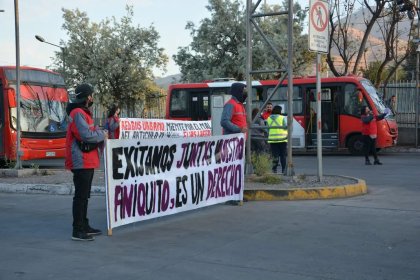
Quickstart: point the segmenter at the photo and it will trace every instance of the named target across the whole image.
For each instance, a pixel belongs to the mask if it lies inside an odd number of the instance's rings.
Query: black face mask
[[[89,109],[94,103],[93,101],[89,101],[87,105]]]
[[[238,100],[242,103],[244,103],[248,96],[247,92],[244,92],[241,97],[241,100]]]

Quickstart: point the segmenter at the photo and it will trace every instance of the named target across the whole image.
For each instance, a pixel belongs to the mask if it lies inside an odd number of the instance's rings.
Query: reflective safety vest
[[[245,128],[247,127],[246,112],[243,104],[233,99],[231,99],[227,102],[231,104],[232,104],[233,108],[232,113],[231,122],[240,128]]]
[[[276,143],[287,142],[287,138],[288,134],[287,127],[283,128],[270,128],[273,126],[286,126],[286,117],[285,117],[281,115],[272,115],[266,119],[269,128],[268,143]]]

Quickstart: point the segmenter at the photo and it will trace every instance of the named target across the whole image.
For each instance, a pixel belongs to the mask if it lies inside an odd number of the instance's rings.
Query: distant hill
[[[162,88],[166,90],[169,86],[171,84],[178,83],[180,80],[182,75],[180,74],[173,74],[175,75],[171,75],[164,77],[159,77],[154,80],[157,85]]]
[[[364,18],[371,14],[366,8],[364,9],[360,9],[355,12],[349,16],[350,25],[353,29],[360,30],[363,34],[366,30],[366,26],[364,22]],[[406,17],[398,23],[397,27],[399,40],[407,41],[410,30],[410,25],[411,21]],[[380,40],[383,40],[383,36],[382,32],[384,32],[383,28],[378,24],[378,22],[382,25],[391,19],[383,18],[382,19],[378,19],[371,31],[370,36],[375,37]]]

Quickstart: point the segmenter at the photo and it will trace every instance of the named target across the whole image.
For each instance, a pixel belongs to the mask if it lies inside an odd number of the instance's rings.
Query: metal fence
[[[121,117],[149,118],[158,119],[164,119],[166,111],[166,96],[160,95],[153,102],[149,102],[149,103],[145,108],[145,104],[143,103],[136,104],[132,109],[128,109],[122,106],[120,116]],[[107,111],[108,109],[100,104],[94,104],[92,108],[92,112],[95,124],[100,125],[98,126],[103,126],[106,120],[108,112]]]
[[[395,95],[397,99],[396,108],[397,113],[396,115],[396,119],[399,127],[415,128],[416,124],[416,100],[417,102],[416,93],[416,81],[399,81],[401,82],[391,83],[385,87],[381,86],[380,91],[384,93],[386,97],[386,100]]]

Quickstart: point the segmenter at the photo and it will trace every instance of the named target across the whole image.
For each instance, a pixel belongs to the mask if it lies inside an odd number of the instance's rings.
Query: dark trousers
[[[375,162],[376,161],[378,160],[376,148],[376,138],[372,138],[368,135],[364,135],[365,153],[365,158],[367,162],[369,159],[369,155],[372,154],[373,154]]]
[[[72,169],[73,175],[73,180],[75,188],[75,193],[73,199],[73,230],[79,232],[84,231],[88,224],[87,214],[88,204],[88,200],[90,197],[91,187],[94,174],[94,169]]]
[[[282,172],[284,172],[286,167],[287,146],[287,142],[283,142],[279,143],[270,143],[272,158],[272,168],[275,172],[279,162],[279,157],[280,159],[280,163],[282,168]]]

